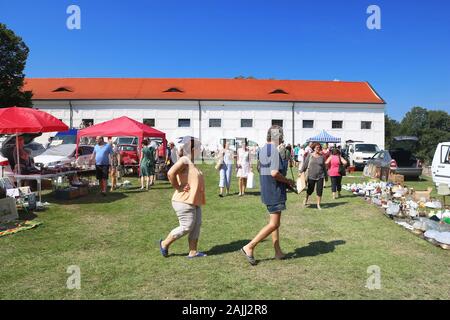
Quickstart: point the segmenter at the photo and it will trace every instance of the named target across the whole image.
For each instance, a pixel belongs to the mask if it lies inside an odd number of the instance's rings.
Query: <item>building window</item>
[[[209,119],[209,127],[221,127],[221,119]]]
[[[332,121],[332,129],[342,129],[343,127],[343,121],[338,121],[334,120],[336,121]]]
[[[147,119],[143,119],[143,124],[144,124],[151,127],[155,127],[155,120],[154,118],[150,119],[151,118],[145,118]]]
[[[314,120],[303,120],[303,128],[313,128],[314,126]]]
[[[253,127],[253,119],[241,119],[241,127],[243,128],[248,127],[246,128],[250,127]]]
[[[92,119],[82,119],[81,124],[81,128],[86,128],[92,126],[94,124],[94,120]]]
[[[366,129],[370,130],[372,126],[372,122],[370,121],[361,121],[361,129]]]
[[[283,127],[283,120],[281,120],[273,119],[272,122],[272,126],[277,125],[281,127]]]
[[[191,120],[189,119],[178,119],[178,127],[190,127],[191,125]]]

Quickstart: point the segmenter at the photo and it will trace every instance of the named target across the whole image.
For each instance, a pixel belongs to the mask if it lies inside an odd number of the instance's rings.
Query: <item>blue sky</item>
[[[121,1],[91,0],[56,0],[22,1],[0,0],[0,20],[24,39],[31,51],[25,72],[27,77],[181,77],[231,78],[239,75],[252,76],[259,78],[369,81],[387,102],[387,114],[398,120],[413,106],[419,105],[428,108],[450,111],[450,0],[413,1],[409,0],[372,1],[358,0],[313,1],[295,0],[215,0],[169,1],[137,0]],[[81,8],[81,30],[70,30],[66,28],[67,6],[75,4]],[[373,3],[381,8],[381,30],[370,30],[366,27],[367,7]]]

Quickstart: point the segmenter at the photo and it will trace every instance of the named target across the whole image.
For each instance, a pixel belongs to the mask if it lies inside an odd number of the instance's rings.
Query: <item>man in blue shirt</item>
[[[258,166],[260,174],[261,200],[266,206],[267,210],[270,215],[269,222],[255,237],[251,242],[244,246],[241,250],[251,265],[256,265],[256,261],[253,255],[253,251],[257,244],[272,234],[272,241],[274,246],[276,259],[283,259],[284,255],[279,244],[279,229],[281,216],[281,212],[286,209],[285,203],[287,198],[286,193],[286,189],[287,185],[294,187],[295,183],[293,180],[285,178],[287,167],[283,165],[281,157],[277,149],[278,145],[283,142],[283,131],[282,127],[274,125],[269,130],[267,136],[267,144],[262,148],[258,154]]]
[[[96,140],[97,144],[94,148],[94,151],[91,157],[91,162],[95,160],[96,172],[96,176],[99,181],[101,189],[101,194],[105,197],[107,190],[107,181],[109,174],[110,157],[113,153],[112,147],[109,143],[105,143],[103,137],[97,137]]]

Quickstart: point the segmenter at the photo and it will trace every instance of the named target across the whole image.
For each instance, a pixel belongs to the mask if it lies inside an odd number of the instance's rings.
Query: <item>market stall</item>
[[[339,143],[341,142],[341,138],[335,137],[331,135],[324,130],[323,130],[317,135],[307,139],[307,142],[311,142],[328,143]]]
[[[15,146],[10,146],[7,157],[14,173],[13,177],[17,183],[17,188],[21,187],[22,181],[31,180],[37,181],[37,190],[39,198],[39,203],[41,203],[41,185],[43,180],[53,180],[55,188],[63,184],[62,181],[69,181],[79,185],[84,184],[77,179],[78,170],[73,167],[64,166],[52,168],[37,168],[24,147],[24,139],[23,134],[33,135],[37,136],[45,132],[67,131],[68,127],[61,121],[46,112],[30,108],[11,107],[11,108],[0,109],[0,134],[8,134],[15,135]],[[14,191],[8,192],[12,195]],[[71,188],[78,188],[76,185]],[[17,196],[20,197],[20,192]]]
[[[118,118],[95,125],[78,131],[77,134],[77,146],[80,142],[81,138],[86,137],[94,137],[98,136],[107,137],[138,137],[138,146],[141,145],[144,138],[154,137],[162,139],[164,150],[167,148],[166,135],[165,133],[130,118],[124,116],[119,118]],[[140,148],[138,147],[138,153],[140,152]]]

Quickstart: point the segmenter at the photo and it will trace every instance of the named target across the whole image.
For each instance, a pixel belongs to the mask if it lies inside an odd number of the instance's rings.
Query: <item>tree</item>
[[[23,72],[25,67],[29,51],[28,48],[21,38],[16,35],[13,31],[7,28],[4,24],[0,23],[0,107],[20,106],[25,107],[31,107],[32,103],[31,99],[32,95],[31,91],[23,92],[22,90],[25,76]]]
[[[413,107],[405,116],[400,123],[385,116],[385,132],[387,149],[389,148],[389,144],[393,137],[397,135],[415,136],[419,138],[419,143],[417,149],[413,152],[418,158],[424,160],[427,164],[432,161],[437,144],[441,142],[450,141],[450,116],[447,112],[439,110],[430,110],[420,107]]]
[[[428,113],[427,109],[420,107],[413,107],[405,116],[401,122],[400,129],[400,133],[403,135],[407,135],[416,136],[420,138],[421,131],[429,126],[428,119]]]
[[[399,122],[394,119],[392,119],[387,115],[385,115],[385,139],[386,149],[389,149],[393,138],[399,134]]]

